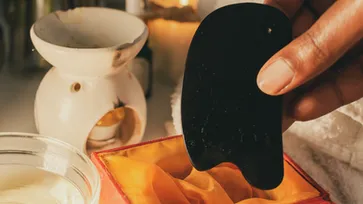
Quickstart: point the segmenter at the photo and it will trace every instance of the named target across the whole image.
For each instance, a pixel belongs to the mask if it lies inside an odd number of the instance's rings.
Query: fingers
[[[305,1],[301,0],[265,0],[264,3],[265,4],[275,7],[279,9],[284,12],[286,16],[288,16],[292,21],[292,18],[294,22],[293,25],[293,36],[296,37],[300,35],[313,25],[315,21],[315,17],[314,17],[313,13],[306,8],[302,8],[303,2]]]
[[[309,9],[305,8],[301,8],[294,18],[293,29],[293,37],[295,38],[299,36],[305,32],[307,30],[315,23],[316,19],[316,18],[312,12]]]
[[[298,120],[303,121],[314,119],[330,112],[346,104],[350,103],[359,99],[363,96],[363,55],[360,58],[343,71],[338,74],[331,82],[325,83],[304,95],[301,99],[296,102],[293,109],[292,117]]]
[[[257,82],[260,89],[264,92],[271,95],[278,95],[286,93],[306,82],[327,69],[333,64],[353,45],[358,42],[363,35],[363,1],[359,0],[352,1],[350,0],[340,0],[333,4],[333,6],[323,14],[317,22],[307,31],[273,56],[262,68],[257,78]]]
[[[295,120],[290,113],[289,115],[289,110],[285,108],[284,107],[282,122],[282,132],[285,132],[295,121]],[[296,94],[292,92],[288,94],[283,97],[284,101],[283,100],[284,106],[285,107],[289,107],[291,103],[291,102],[296,96]]]
[[[303,0],[265,0],[264,3],[265,4],[272,6],[279,9],[283,12],[285,13],[285,15],[291,19],[300,8],[303,2]]]
[[[283,118],[282,129],[282,133],[283,133],[296,121],[292,118]]]
[[[315,14],[319,16],[321,15],[329,8],[334,4],[335,0],[308,0],[307,3],[311,9],[312,9]]]

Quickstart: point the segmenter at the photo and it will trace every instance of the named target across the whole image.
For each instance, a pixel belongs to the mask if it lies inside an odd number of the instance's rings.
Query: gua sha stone
[[[278,9],[263,4],[243,3],[226,6],[213,12],[203,20],[196,32],[191,44],[187,58],[182,90],[181,109],[182,125],[186,147],[193,165],[198,170],[202,171],[210,169],[223,162],[231,162],[238,166],[249,183],[257,188],[266,190],[275,188],[281,183],[284,174],[283,167],[282,128],[282,96],[269,96],[260,91],[256,82],[258,72],[268,59],[292,40],[292,29],[289,19]]]

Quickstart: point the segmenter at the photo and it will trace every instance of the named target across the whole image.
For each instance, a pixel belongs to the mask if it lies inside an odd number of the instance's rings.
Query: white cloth
[[[363,171],[363,130],[362,126],[363,122],[363,99],[362,99],[343,107],[331,113],[314,120],[305,122],[297,122],[285,132],[285,135],[293,134],[299,137],[313,145],[321,151],[337,159],[345,162],[349,164],[353,167]]]

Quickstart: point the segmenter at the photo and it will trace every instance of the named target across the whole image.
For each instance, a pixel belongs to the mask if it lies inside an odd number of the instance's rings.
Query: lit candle
[[[175,7],[190,6],[194,8],[195,10],[197,7],[197,0],[150,0],[150,2],[152,2],[156,4],[165,8]]]
[[[174,84],[178,83],[184,72],[185,62],[190,44],[195,32],[199,25],[199,22],[186,22],[181,19],[180,21],[174,20],[168,20],[161,18],[147,22],[150,30],[150,46],[153,51],[153,69],[156,76],[162,77],[163,80]],[[196,0],[153,0],[154,3],[165,8],[176,7],[182,8],[184,6],[190,6],[196,10]]]

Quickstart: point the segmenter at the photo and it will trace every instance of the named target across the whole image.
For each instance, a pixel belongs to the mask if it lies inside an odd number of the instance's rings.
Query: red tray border
[[[109,153],[111,152],[128,149],[135,147],[149,144],[176,138],[183,136],[181,135],[176,135],[174,136],[170,136],[148,141],[143,142],[126,146],[114,148],[97,152],[93,152],[91,156],[93,157],[102,168],[107,175],[118,192],[123,198],[126,204],[131,204],[130,200],[127,197],[112,175],[107,169],[104,163],[100,160],[99,154]],[[318,197],[305,200],[296,204],[335,204],[331,200],[328,192],[326,191],[311,177],[284,152],[284,158],[299,174],[315,188],[320,192],[320,196]]]

